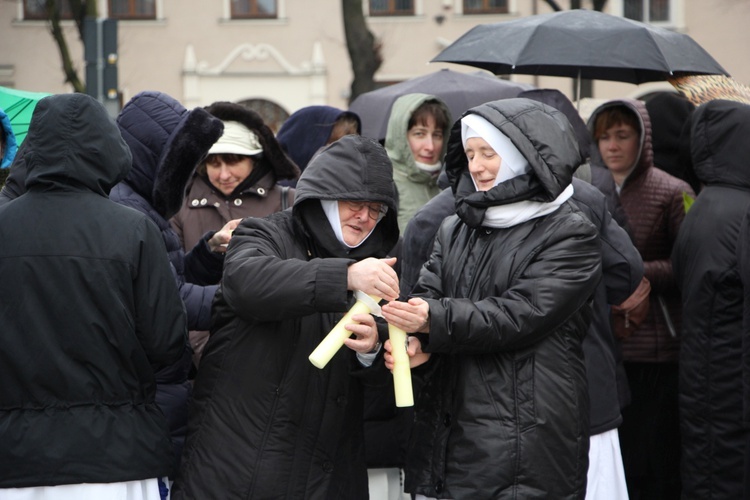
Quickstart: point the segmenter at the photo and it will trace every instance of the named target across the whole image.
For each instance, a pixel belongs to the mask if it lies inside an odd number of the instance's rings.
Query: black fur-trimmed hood
[[[200,107],[189,111],[171,96],[160,92],[146,91],[138,94],[127,103],[117,118],[119,128],[133,155],[133,168],[125,181],[163,217],[168,219],[178,212],[182,205],[187,185],[199,163],[203,160],[210,148],[223,133],[223,123]]]
[[[296,179],[300,174],[300,169],[283,151],[273,132],[264,122],[259,114],[239,104],[221,101],[213,103],[205,108],[207,112],[223,121],[233,121],[241,123],[257,135],[263,148],[263,158],[275,175],[277,180],[286,179]]]

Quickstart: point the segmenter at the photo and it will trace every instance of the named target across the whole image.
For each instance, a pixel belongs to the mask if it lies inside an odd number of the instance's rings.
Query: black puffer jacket
[[[173,492],[172,499],[222,498],[355,499],[367,498],[367,480],[363,445],[362,386],[370,376],[376,384],[391,377],[382,365],[382,355],[368,370],[361,367],[353,351],[342,348],[322,370],[315,368],[307,358],[352,304],[352,294],[347,291],[347,266],[368,256],[384,257],[398,239],[397,214],[391,165],[383,148],[375,142],[358,136],[346,136],[323,150],[310,163],[299,180],[293,209],[260,218],[246,218],[236,229],[228,249],[222,285],[215,306],[215,324],[201,362],[195,384],[194,399],[182,467]],[[385,203],[390,210],[360,247],[347,252],[337,241],[318,200],[322,200],[367,200]]]
[[[623,421],[620,413],[621,401],[629,399],[626,381],[621,380],[618,372],[622,357],[616,344],[610,324],[609,304],[619,304],[635,291],[643,275],[643,262],[625,230],[618,225],[608,211],[606,196],[593,186],[575,177],[573,183],[575,191],[571,199],[581,211],[598,229],[602,245],[603,278],[595,294],[593,319],[583,343],[590,399],[590,434],[594,435],[616,428]],[[438,228],[445,217],[455,214],[455,203],[452,190],[448,188],[431,200],[417,212],[407,226],[403,241],[404,252],[400,280],[400,290],[402,301],[409,297],[423,265],[429,257]]]
[[[447,172],[456,196],[458,215],[447,218],[438,232],[433,253],[421,274],[413,294],[424,297],[430,305],[430,331],[424,349],[435,354],[424,368],[424,388],[419,394],[407,468],[407,491],[440,498],[584,498],[588,463],[588,400],[585,369],[581,345],[592,313],[588,304],[601,277],[601,251],[596,229],[567,201],[554,212],[501,230],[482,226],[485,208],[525,200],[548,202],[557,198],[568,185],[581,158],[570,124],[558,110],[528,99],[509,99],[488,103],[467,111],[481,115],[505,134],[529,161],[532,172],[499,184],[488,191],[476,192],[470,178],[461,141],[460,121],[454,125],[449,142]]]
[[[164,476],[173,464],[166,421],[154,400],[156,388],[153,369],[179,360],[186,340],[186,319],[159,232],[147,217],[110,201],[106,194],[129,172],[132,158],[113,121],[97,101],[80,93],[46,97],[36,107],[27,141],[25,194],[0,208],[0,287],[3,299],[0,315],[3,345],[0,359],[0,488],[130,481]]]
[[[742,221],[750,205],[750,105],[716,99],[698,107],[692,116],[691,147],[695,175],[705,185],[684,219],[674,246],[672,263],[676,281],[682,292],[683,308],[682,334],[679,364],[679,397],[683,456],[681,469],[684,498],[746,498],[743,488],[745,438],[743,433],[742,342],[743,288],[738,270],[737,241]]]

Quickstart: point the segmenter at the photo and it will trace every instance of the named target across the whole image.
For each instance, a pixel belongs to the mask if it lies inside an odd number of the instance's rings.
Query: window
[[[23,0],[24,15],[24,19],[31,20],[46,20],[50,17],[47,15],[46,4],[46,0]],[[66,0],[54,0],[55,7],[60,15],[60,19],[68,20],[73,19],[72,12],[70,8],[70,3]]]
[[[129,20],[150,19],[156,19],[156,13],[155,0],[109,0],[109,17],[115,19]]]
[[[289,113],[276,103],[263,99],[248,99],[237,103],[245,107],[258,113],[263,118],[263,122],[268,125],[275,134],[281,126],[289,117]]]
[[[238,19],[271,18],[278,18],[278,13],[277,4],[276,0],[231,0],[231,19]]]
[[[399,16],[414,15],[414,0],[370,0],[369,7],[369,15],[374,16]]]
[[[672,18],[670,6],[670,0],[623,0],[623,17],[643,22],[652,23],[657,23],[670,22]]]
[[[463,14],[491,14],[508,13],[508,0],[463,0]]]

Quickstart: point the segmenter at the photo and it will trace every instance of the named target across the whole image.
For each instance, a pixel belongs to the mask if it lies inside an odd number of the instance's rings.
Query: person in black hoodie
[[[156,384],[153,369],[179,361],[186,341],[187,321],[158,229],[146,216],[108,200],[108,191],[131,171],[131,154],[117,127],[102,105],[85,94],[63,94],[43,98],[36,107],[25,144],[24,193],[0,208],[0,286],[3,298],[1,312],[3,347],[0,352],[0,483],[1,498],[9,498],[125,498],[137,491],[142,499],[160,499],[158,478],[168,475],[173,461],[166,419],[155,402]]]
[[[452,127],[445,167],[456,198],[456,215],[446,219],[439,229],[433,249],[408,302],[391,301],[381,309],[387,322],[421,336],[409,344],[415,363],[429,361],[420,371],[421,389],[416,398],[415,419],[406,465],[406,492],[442,499],[518,497],[582,498],[585,494],[588,459],[588,397],[582,344],[591,316],[590,301],[602,276],[601,247],[596,229],[569,200],[573,194],[572,175],[582,158],[571,125],[560,111],[530,99],[516,98],[490,102],[471,109]]]
[[[391,301],[398,297],[398,279],[393,268],[396,258],[384,259],[398,239],[397,210],[391,163],[383,147],[375,141],[350,134],[328,146],[312,160],[299,179],[293,208],[261,218],[245,218],[236,229],[228,248],[222,282],[214,307],[215,322],[198,370],[185,450],[172,499],[318,498],[350,500],[369,497],[363,441],[363,384],[381,384],[390,377],[382,365],[375,319],[368,314],[356,315],[347,327],[354,334],[322,370],[315,367],[307,358],[352,305],[354,289]]]
[[[743,398],[743,285],[738,265],[746,256],[737,257],[737,244],[743,219],[750,208],[750,141],[750,105],[724,100],[712,100],[697,108],[690,121],[692,161],[695,173],[704,187],[688,211],[677,235],[672,253],[673,272],[682,297],[682,329],[679,363],[679,402],[682,445],[681,477],[683,498],[749,498],[744,485],[747,421],[743,408],[749,401]]]
[[[644,102],[651,121],[653,157],[653,162],[656,167],[679,179],[686,181],[697,194],[701,187],[693,167],[690,152],[690,118],[696,106],[685,97],[673,92],[663,91],[651,96]]]

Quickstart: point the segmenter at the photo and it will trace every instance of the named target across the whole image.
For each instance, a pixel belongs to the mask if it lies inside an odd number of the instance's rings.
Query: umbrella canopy
[[[447,69],[443,69],[435,72],[408,80],[359,95],[350,105],[349,110],[360,116],[362,123],[362,135],[378,140],[385,138],[392,105],[401,96],[413,93],[421,93],[433,95],[444,101],[451,113],[453,121],[457,119],[463,112],[470,108],[489,101],[507,98],[516,97],[520,92],[533,88],[533,86],[499,79],[489,74],[481,72],[467,74]]]
[[[448,62],[468,65],[488,70],[496,74],[528,74],[618,81],[636,84],[652,81],[665,81],[668,77],[691,74],[728,74],[700,45],[689,36],[624,18],[595,11],[577,9],[521,18],[511,21],[475,26],[439,54],[430,62]]]
[[[4,87],[0,87],[0,107],[6,114],[10,120],[11,125],[18,144],[20,146],[27,134],[34,108],[39,100],[52,94],[37,92],[30,92]]]

